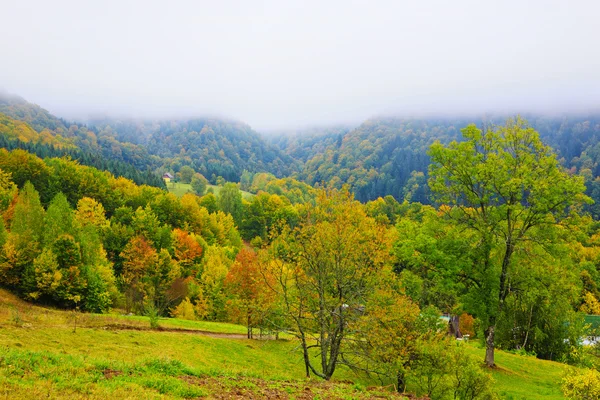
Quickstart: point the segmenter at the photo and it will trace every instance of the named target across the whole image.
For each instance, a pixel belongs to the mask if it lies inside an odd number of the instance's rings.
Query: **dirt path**
[[[188,334],[199,335],[218,338],[237,339],[247,339],[247,334],[227,333],[223,333],[199,330],[180,328],[159,327],[154,329],[147,327],[133,325],[119,324],[108,324],[97,328],[109,330],[129,330],[153,332],[170,332]]]

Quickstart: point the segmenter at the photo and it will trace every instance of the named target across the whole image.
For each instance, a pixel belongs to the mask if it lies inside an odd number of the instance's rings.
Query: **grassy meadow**
[[[191,186],[191,184],[187,184],[179,182],[166,181],[166,184],[168,191],[174,194],[179,197],[181,197],[185,194],[189,192],[189,193],[193,193]],[[221,186],[213,185],[207,185],[207,190],[212,189],[213,193],[217,196],[222,188]],[[242,191],[242,197],[247,200],[251,200],[255,195],[249,192]]]
[[[151,331],[146,317],[111,314],[85,314],[39,307],[22,301],[6,291],[0,291],[0,398],[119,398],[138,398],[161,399],[206,397],[214,398],[356,399],[367,398],[404,398],[343,368],[338,371],[333,382],[304,378],[302,358],[293,340],[244,340],[245,328],[234,324],[168,319],[160,319],[160,331]],[[502,399],[561,399],[560,382],[568,367],[558,363],[497,351],[498,369],[493,371],[497,390]],[[470,343],[467,350],[483,359],[484,349],[475,343]]]

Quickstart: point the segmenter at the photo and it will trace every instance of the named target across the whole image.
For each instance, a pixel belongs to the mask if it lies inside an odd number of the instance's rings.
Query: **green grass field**
[[[498,368],[492,371],[492,375],[496,382],[496,390],[502,399],[518,400],[525,399],[564,399],[560,386],[563,376],[571,367],[560,363],[538,359],[532,356],[526,356],[513,354],[502,351],[496,351],[496,361]],[[485,350],[479,343],[473,342],[468,344],[469,352],[484,360]]]
[[[193,191],[190,184],[188,184],[177,182],[166,182],[167,189],[172,193],[181,198],[184,194],[188,193],[193,193]],[[213,185],[207,185],[207,191],[210,187],[215,195],[217,196],[222,188],[221,186]],[[247,200],[251,200],[255,195],[249,192],[242,191],[242,197]]]
[[[245,327],[232,324],[166,319],[159,320],[163,331],[150,331],[147,317],[121,315],[116,313],[103,315],[74,313],[33,306],[18,299],[6,291],[0,290],[0,398],[128,398],[256,398],[340,399],[384,397],[399,398],[387,388],[365,388],[377,384],[355,375],[346,369],[337,370],[334,382],[323,382],[317,379],[306,380],[303,376],[303,363],[296,343],[291,340],[244,340]],[[568,367],[558,363],[497,351],[498,368],[492,372],[496,382],[496,388],[502,399],[561,399],[560,382]],[[464,344],[470,352],[483,359],[484,349],[475,343]]]

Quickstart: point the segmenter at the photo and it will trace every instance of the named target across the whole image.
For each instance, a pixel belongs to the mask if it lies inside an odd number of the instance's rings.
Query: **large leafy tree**
[[[559,224],[573,205],[587,201],[583,177],[571,175],[562,168],[550,147],[543,144],[537,132],[521,118],[509,119],[505,125],[483,131],[472,124],[462,130],[464,141],[451,143],[445,146],[438,142],[432,145],[429,152],[431,159],[429,184],[436,201],[454,207],[447,209],[449,216],[464,228],[476,234],[479,241],[478,255],[474,258],[480,277],[472,282],[471,293],[480,304],[478,317],[483,322],[486,345],[485,363],[489,366],[494,366],[495,329],[512,285],[515,253],[521,251],[524,243],[536,239],[536,233],[545,226]],[[547,236],[544,240],[553,240]]]
[[[299,227],[282,231],[271,244],[271,259],[266,265],[275,282],[274,288],[283,299],[285,312],[302,347],[307,375],[313,374],[327,380],[331,378],[340,362],[344,346],[353,334],[349,328],[368,308],[379,279],[386,275],[390,247],[385,227],[366,215],[364,208],[345,190],[329,190],[320,192],[315,205],[309,204],[301,209]],[[309,348],[318,348],[318,362],[311,360]]]
[[[45,213],[40,201],[40,198],[38,193],[30,182],[26,182],[20,191],[13,210],[13,217],[10,226],[10,232],[0,252],[0,281],[4,284],[17,286],[20,284],[22,276],[26,266],[32,263],[34,258],[40,254],[44,227],[44,219]]]
[[[248,338],[253,338],[253,327],[263,327],[270,313],[270,309],[275,300],[274,293],[267,287],[275,284],[267,277],[262,275],[260,270],[257,256],[255,252],[248,248],[242,248],[228,272],[224,282],[224,289],[228,293],[230,298],[227,303],[227,309],[230,320],[246,325]]]
[[[197,267],[201,260],[203,252],[202,246],[199,243],[195,234],[178,229],[173,230],[174,240],[174,249],[175,257],[182,268],[185,275],[195,275],[198,271]]]
[[[189,184],[191,181],[193,177],[195,172],[194,169],[189,166],[184,166],[180,169],[179,173],[182,182],[185,183]]]
[[[134,308],[138,311],[143,310],[144,302],[147,295],[147,287],[145,284],[145,279],[149,271],[155,270],[159,259],[157,252],[143,236],[136,236],[130,240],[121,254],[123,261],[122,277],[126,300],[126,306],[128,310]]]
[[[201,174],[197,173],[192,177],[191,182],[191,186],[193,190],[196,194],[200,196],[204,195],[205,192],[207,188],[208,182],[208,180]]]

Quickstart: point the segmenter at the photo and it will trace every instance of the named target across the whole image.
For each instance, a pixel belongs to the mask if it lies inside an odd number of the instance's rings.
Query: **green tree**
[[[80,246],[71,235],[63,234],[54,240],[51,249],[56,258],[59,270],[62,276],[61,286],[57,287],[53,294],[54,299],[60,304],[64,306],[77,306],[84,298],[84,292],[86,285],[86,278],[81,268],[82,264]]]
[[[226,320],[226,299],[223,287],[228,271],[233,261],[227,253],[227,248],[214,246],[209,246],[203,259],[203,266],[202,271],[199,277],[199,281],[201,288],[200,295],[196,301],[206,305],[203,313],[206,319],[221,321]]]
[[[363,318],[358,319],[351,327],[355,340],[350,343],[343,360],[356,369],[364,371],[371,376],[378,377],[382,383],[394,382],[398,392],[404,392],[406,384],[406,375],[410,362],[415,358],[417,341],[419,337],[419,333],[416,327],[420,311],[417,305],[411,301],[408,297],[400,295],[389,288],[384,288],[386,282],[376,290],[370,305]]]
[[[50,248],[46,248],[34,261],[32,264],[27,266],[24,276],[23,292],[29,297],[35,300],[39,299],[44,296],[50,298],[54,295],[56,290],[60,287],[63,276],[60,270],[56,257]]]
[[[6,173],[0,169],[0,214],[4,212],[9,206],[14,197],[17,193],[17,186],[12,182],[12,178],[10,173]]]
[[[218,204],[216,196],[212,193],[208,193],[203,196],[202,196],[200,200],[199,205],[205,208],[210,213],[215,213],[218,209]]]
[[[253,178],[253,174],[246,170],[244,170],[240,178],[240,183],[241,189],[247,191],[250,189],[252,182]]]
[[[464,142],[453,142],[446,146],[438,142],[432,145],[429,152],[432,162],[429,171],[429,184],[437,202],[454,206],[457,211],[451,214],[458,224],[478,235],[480,252],[477,258],[482,279],[474,283],[474,294],[483,306],[477,316],[483,325],[486,344],[485,362],[489,366],[494,366],[495,329],[509,293],[514,266],[513,255],[522,250],[523,243],[533,239],[537,228],[560,223],[572,205],[587,201],[583,177],[571,175],[562,168],[551,148],[542,143],[537,132],[521,118],[508,120],[506,125],[483,131],[472,125],[463,129]]]
[[[29,238],[39,243],[41,240],[43,233],[44,216],[45,212],[41,204],[39,194],[31,183],[26,182],[24,186],[19,193],[11,225],[11,233],[19,235],[28,235]]]
[[[44,245],[49,245],[58,237],[63,234],[67,234],[72,235],[74,230],[73,224],[74,222],[74,214],[65,195],[59,192],[52,200],[46,212],[44,223]]]
[[[243,209],[242,197],[241,192],[238,187],[236,183],[228,183],[223,186],[220,192],[218,198],[218,205],[221,211],[230,214],[233,218],[237,226],[240,226],[241,222],[242,215]]]
[[[167,250],[163,249],[158,254],[157,262],[152,264],[147,272],[144,279],[146,288],[147,303],[152,307],[154,307],[159,314],[164,314],[172,304],[174,302],[181,300],[180,296],[183,294],[176,291],[170,290],[176,279],[180,278],[181,274],[181,270],[179,265],[171,256]]]
[[[191,186],[195,193],[200,196],[204,195],[205,192],[208,184],[208,181],[202,174],[196,173],[191,180]]]
[[[184,183],[188,184],[191,182],[195,172],[194,169],[188,166],[184,166],[180,169],[179,173],[182,183]]]
[[[0,220],[0,249],[3,247],[6,242],[8,237],[8,233],[5,226],[4,220],[1,217]],[[2,258],[0,255],[0,263],[2,259]]]
[[[306,205],[301,212],[300,222],[298,228],[284,230],[273,242],[270,248],[271,258],[266,264],[270,275],[274,277],[276,291],[284,300],[286,314],[302,347],[307,377],[312,373],[326,380],[331,378],[340,362],[344,347],[352,334],[348,327],[361,317],[363,310],[369,307],[379,279],[389,273],[389,243],[386,228],[366,215],[364,208],[347,191],[329,190],[320,192],[315,205]],[[309,353],[310,347],[317,347],[319,351],[318,362],[313,361]]]
[[[259,236],[263,242],[267,242],[267,237],[274,227],[284,224],[293,225],[297,219],[297,214],[295,208],[289,204],[289,200],[283,197],[262,192],[253,198],[251,202],[245,202],[244,207],[244,213],[241,226],[240,231],[245,240],[249,241]]]
[[[10,232],[2,249],[0,263],[0,281],[5,284],[12,286],[18,287],[21,281],[25,267],[33,262],[40,252],[43,234],[44,217],[45,213],[40,201],[40,198],[38,193],[30,182],[26,182],[24,186],[20,191],[13,212],[14,212],[10,227]]]
[[[161,223],[170,225],[179,228],[183,226],[183,222],[185,218],[184,211],[180,201],[173,193],[165,193],[157,196],[153,199],[150,205],[152,212],[154,213]]]
[[[148,240],[150,240],[155,248],[161,248],[161,225],[160,221],[152,209],[148,206],[144,208],[139,207],[135,212],[130,226],[134,229],[135,234],[144,236]]]

